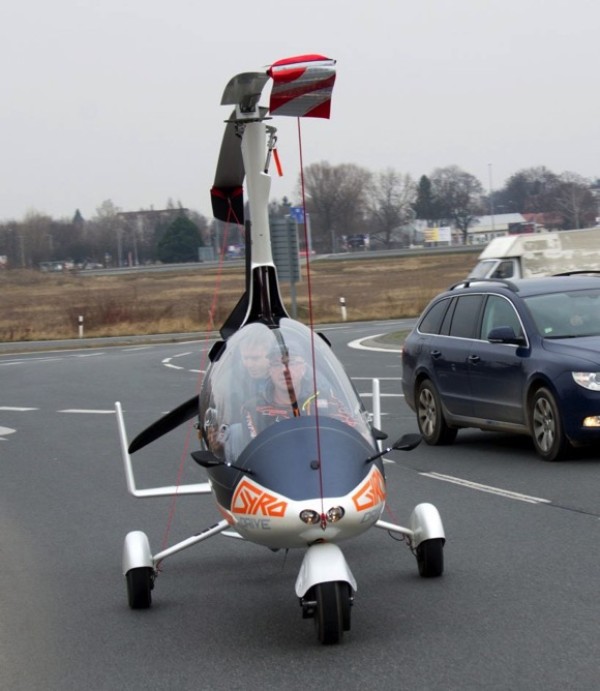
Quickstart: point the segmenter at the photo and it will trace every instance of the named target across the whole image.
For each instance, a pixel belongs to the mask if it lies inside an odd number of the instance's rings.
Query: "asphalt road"
[[[210,497],[140,500],[127,495],[118,444],[113,402],[121,400],[130,438],[162,414],[195,393],[205,358],[202,344],[195,342],[0,355],[0,689],[304,689],[311,688],[378,689],[596,689],[598,685],[598,572],[600,463],[594,450],[566,463],[548,464],[537,459],[529,439],[462,430],[454,446],[443,448],[421,446],[409,453],[393,452],[388,465],[388,520],[406,524],[414,504],[428,500],[439,508],[447,533],[445,576],[435,580],[420,579],[410,550],[378,529],[342,546],[358,583],[352,626],[340,646],[320,647],[311,621],[303,620],[293,589],[302,553],[274,553],[254,545],[218,537],[167,560],[157,582],[150,611],[130,611],[120,566],[124,534],[137,528],[147,533],[154,551],[207,527],[219,518]],[[416,430],[416,421],[401,397],[399,354],[364,350],[347,345],[367,335],[396,330],[400,323],[345,324],[323,329],[369,406],[372,377],[381,379],[383,428],[393,438]],[[191,428],[184,426],[133,457],[139,486],[204,481],[203,471],[189,460],[189,450],[195,448]]]

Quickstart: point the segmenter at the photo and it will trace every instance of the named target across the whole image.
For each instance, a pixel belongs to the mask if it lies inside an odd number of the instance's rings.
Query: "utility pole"
[[[492,174],[492,164],[490,163],[488,164],[489,182],[489,193],[490,207],[490,211],[492,230],[493,234],[495,231],[495,225],[494,210],[493,197]]]

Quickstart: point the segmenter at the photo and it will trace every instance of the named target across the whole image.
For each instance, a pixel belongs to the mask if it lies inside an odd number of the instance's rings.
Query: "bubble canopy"
[[[305,416],[332,417],[355,429],[375,449],[375,444],[367,412],[350,379],[324,339],[300,323],[284,317],[275,328],[258,322],[247,324],[226,340],[206,373],[200,395],[200,430],[205,446],[214,454],[227,462],[234,462],[248,443],[267,427],[281,420]]]

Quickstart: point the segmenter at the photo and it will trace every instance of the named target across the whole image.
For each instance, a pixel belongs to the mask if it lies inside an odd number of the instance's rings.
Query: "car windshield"
[[[488,260],[481,260],[472,270],[469,274],[469,278],[483,278],[488,276],[492,267],[498,263],[498,260],[494,259],[490,259]]]
[[[600,291],[596,289],[585,289],[527,297],[524,299],[541,335],[547,338],[569,338],[600,335]]]

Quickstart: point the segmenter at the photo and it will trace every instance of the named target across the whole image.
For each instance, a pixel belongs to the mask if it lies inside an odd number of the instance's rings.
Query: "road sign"
[[[289,211],[290,213],[290,217],[297,223],[304,223],[304,207],[290,207]]]

